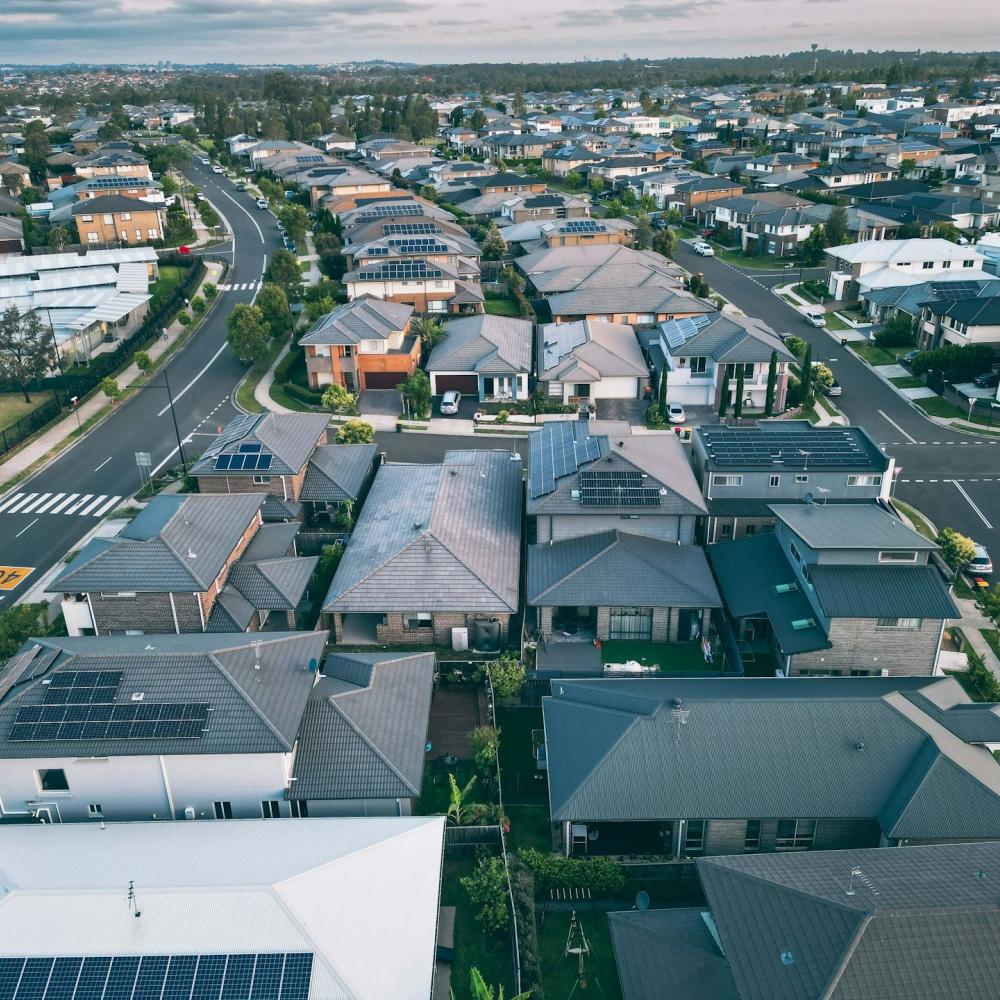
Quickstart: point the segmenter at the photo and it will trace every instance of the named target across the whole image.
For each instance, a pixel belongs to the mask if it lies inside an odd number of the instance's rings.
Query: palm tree
[[[478,969],[474,966],[470,972],[470,989],[472,1000],[504,1000],[504,990],[502,986],[496,988],[486,983]],[[525,991],[510,1000],[529,1000],[531,991]]]
[[[448,772],[450,801],[447,812],[447,818],[453,825],[460,826],[467,817],[465,806],[467,800],[477,780],[476,774],[472,776],[466,785],[460,789],[453,773]]]
[[[443,324],[436,318],[428,316],[416,319],[412,325],[413,332],[418,336],[424,349],[429,351],[447,335]]]

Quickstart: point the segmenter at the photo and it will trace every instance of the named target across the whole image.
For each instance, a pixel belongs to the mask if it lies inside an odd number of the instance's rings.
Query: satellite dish
[[[648,911],[650,904],[650,898],[647,892],[641,889],[636,895],[635,900],[635,909],[642,911]]]
[[[804,504],[808,505],[813,503],[814,497],[811,491],[804,494],[802,499]]]

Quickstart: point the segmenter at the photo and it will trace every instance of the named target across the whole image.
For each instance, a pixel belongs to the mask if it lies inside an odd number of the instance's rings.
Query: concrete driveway
[[[361,393],[359,399],[359,410],[361,414],[378,414],[392,416],[399,416],[402,412],[402,406],[399,392],[392,389],[379,389],[377,390],[367,390]]]
[[[597,399],[596,404],[596,417],[600,420],[625,421],[630,424],[645,425],[645,414],[649,405],[649,401],[638,399]]]

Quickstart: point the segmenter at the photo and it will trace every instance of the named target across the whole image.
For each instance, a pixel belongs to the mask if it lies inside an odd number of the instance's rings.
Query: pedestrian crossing
[[[221,284],[217,287],[221,291],[241,291],[254,290],[262,283],[258,280],[240,283]]]
[[[0,514],[59,514],[101,518],[111,511],[122,501],[123,497],[118,495],[67,493],[36,493],[21,492],[7,496],[0,501]]]

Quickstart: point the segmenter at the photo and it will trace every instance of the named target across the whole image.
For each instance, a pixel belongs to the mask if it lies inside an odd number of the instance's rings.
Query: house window
[[[88,806],[88,816],[91,818],[103,818],[103,808],[101,804],[97,803],[90,803]]]
[[[424,627],[431,628],[433,619],[432,613],[424,612],[410,612],[404,614],[404,627],[408,629],[414,629]]]
[[[124,212],[120,214],[123,221],[131,221],[132,216],[130,212]]]
[[[266,485],[270,484],[271,480],[271,476],[263,476],[255,475],[253,478],[253,483],[256,485]]]
[[[757,819],[747,820],[746,827],[744,845],[744,852],[750,853],[760,850],[762,821]]]
[[[882,482],[882,475],[860,474],[847,476],[847,484],[849,487],[854,486],[880,486]]]
[[[290,805],[290,810],[292,818],[308,818],[308,804],[306,800],[291,800]]]
[[[776,844],[776,850],[807,850],[813,847],[816,828],[816,819],[785,819],[778,821]]]
[[[950,269],[951,267],[951,262],[950,260],[946,260],[942,262],[942,268],[945,269]]]
[[[721,525],[721,537],[732,537],[733,529],[733,525],[729,523]]]
[[[915,563],[917,560],[917,551],[880,551],[878,559],[880,563],[900,562]]]
[[[278,800],[261,800],[261,812],[263,818],[280,818],[280,804]]]
[[[159,237],[159,231],[155,228],[150,228],[147,230],[149,239],[155,239]]]
[[[790,541],[789,544],[789,548],[792,555],[798,562],[802,563],[802,558],[800,553],[794,542]]]
[[[934,268],[934,261],[924,261],[922,264],[922,268],[925,270],[930,270]]]
[[[816,622],[814,618],[809,617],[809,618],[798,619],[791,621],[791,627],[796,631],[802,631],[816,626]]]
[[[81,221],[86,223],[93,222],[93,215],[81,215]]]
[[[795,484],[807,484],[809,481],[809,476],[804,474],[797,474],[795,477]]]
[[[918,630],[922,625],[922,618],[876,618],[876,628],[889,628],[909,630]]]
[[[105,225],[112,225],[114,222],[113,215],[106,213],[102,215],[102,220]]]
[[[971,268],[975,266],[975,261],[970,259],[971,260],[963,260],[962,264],[963,268]]]
[[[42,769],[37,772],[37,781],[40,790],[44,792],[64,791],[69,792],[69,786],[64,769]]]
[[[703,853],[705,842],[705,832],[707,824],[705,820],[690,820],[686,822],[685,832],[685,836],[683,848],[683,854],[688,856]]]
[[[707,363],[707,357],[690,357],[689,367],[691,372],[697,374],[703,373],[706,371]]]
[[[232,804],[228,801],[215,801],[213,804],[214,815],[216,819],[231,819],[233,815]]]
[[[89,232],[87,235],[88,243],[97,243],[99,240],[98,233],[94,232]]]
[[[769,478],[769,487],[773,487],[772,488],[780,486],[781,479],[780,475],[771,475]]]
[[[738,487],[742,486],[743,479],[743,475],[713,475],[713,486]]]

